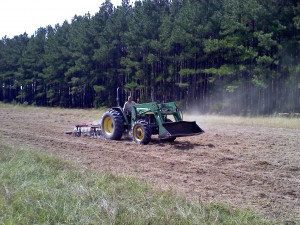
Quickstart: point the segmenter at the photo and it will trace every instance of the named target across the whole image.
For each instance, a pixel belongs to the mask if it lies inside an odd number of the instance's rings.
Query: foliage
[[[199,111],[210,112],[214,110],[214,105],[221,105],[229,101],[228,107],[219,112],[241,114],[245,110],[253,114],[271,114],[275,112],[300,112],[300,90],[297,86],[300,82],[299,68],[300,30],[299,20],[300,3],[296,1],[271,0],[267,2],[255,0],[218,0],[214,1],[178,0],[139,0],[131,4],[125,0],[117,8],[109,1],[104,2],[95,15],[74,16],[71,23],[65,22],[61,25],[40,28],[30,37],[25,33],[11,38],[3,37],[0,41],[0,101],[9,102],[15,101],[45,106],[80,107],[90,108],[102,105],[110,106],[115,105],[116,87],[124,87],[127,93],[143,100],[176,101],[184,102],[183,106],[189,109],[191,105]]]

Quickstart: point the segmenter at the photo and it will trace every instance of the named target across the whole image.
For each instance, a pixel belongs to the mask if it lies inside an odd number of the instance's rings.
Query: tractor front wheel
[[[151,130],[148,124],[144,121],[137,121],[133,127],[132,130],[133,139],[136,143],[140,144],[145,145],[149,143],[151,139]]]
[[[121,113],[116,110],[110,110],[106,112],[105,112],[102,117],[101,124],[102,132],[103,136],[107,139],[114,140],[120,140],[124,131],[123,117],[122,117]]]

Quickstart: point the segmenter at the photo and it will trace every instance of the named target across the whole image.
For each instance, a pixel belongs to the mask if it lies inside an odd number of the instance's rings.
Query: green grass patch
[[[179,197],[170,191],[160,191],[145,183],[138,182],[134,177],[121,177],[110,174],[99,174],[82,167],[46,154],[31,150],[0,143],[0,224],[270,224],[270,222],[257,217],[254,213],[248,210],[234,209],[226,205],[213,203],[199,203],[188,201],[184,197]]]
[[[200,124],[204,124],[227,125],[231,125],[252,126],[256,126],[274,128],[300,129],[300,118],[289,118],[273,116],[265,117],[251,117],[235,116],[231,116],[209,115],[187,115],[183,118],[186,120],[196,120]]]

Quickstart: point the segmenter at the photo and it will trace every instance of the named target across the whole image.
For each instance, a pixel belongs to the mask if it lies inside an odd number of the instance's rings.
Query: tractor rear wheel
[[[137,143],[139,144],[146,145],[151,141],[151,130],[149,126],[145,121],[140,120],[136,122],[132,129],[133,140]]]
[[[124,130],[123,118],[121,114],[121,113],[116,110],[111,109],[103,114],[101,121],[101,125],[102,131],[103,136],[107,139],[114,140],[120,140],[123,134]]]

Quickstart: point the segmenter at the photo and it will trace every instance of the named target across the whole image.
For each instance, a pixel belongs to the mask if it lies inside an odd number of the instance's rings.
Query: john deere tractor
[[[101,128],[103,136],[107,139],[114,140],[120,140],[125,132],[129,132],[136,143],[145,145],[149,143],[152,135],[158,135],[159,139],[173,142],[178,137],[197,135],[204,133],[204,131],[197,125],[195,121],[191,122],[185,121],[182,120],[182,114],[174,102],[171,102],[159,104],[156,102],[152,102],[148,103],[138,104],[133,106],[131,115],[125,115],[122,108],[120,106],[111,108],[103,114],[101,121]]]

